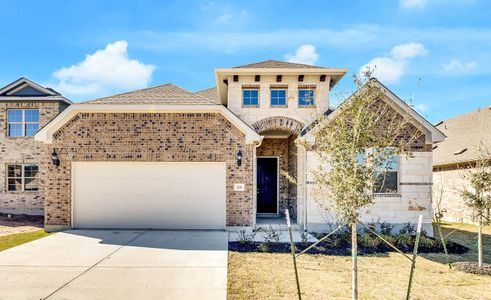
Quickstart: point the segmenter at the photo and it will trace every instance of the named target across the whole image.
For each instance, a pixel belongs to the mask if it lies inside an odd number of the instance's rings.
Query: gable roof
[[[214,103],[218,103],[219,100],[217,88],[215,87],[211,87],[213,88],[210,88],[198,91],[195,94],[208,99],[214,102]]]
[[[491,107],[484,107],[472,112],[460,115],[443,121],[435,126],[444,133],[447,137],[444,141],[435,145],[433,152],[434,166],[475,161],[478,157],[478,152],[481,141],[486,148],[491,151]]]
[[[388,104],[397,111],[402,114],[407,114],[413,119],[414,123],[421,125],[422,129],[426,131],[425,134],[426,143],[442,142],[445,138],[445,135],[400,98],[376,79],[377,78],[372,78],[368,84],[373,84],[380,89],[382,94],[386,96],[384,100]],[[327,120],[331,120],[335,118],[340,112],[339,108],[349,101],[350,101],[351,96],[340,104],[338,106],[335,110],[329,110],[325,113]],[[315,127],[317,121],[315,121],[306,127],[302,132],[301,136],[307,136],[311,129]],[[358,92],[357,90],[355,94]]]
[[[0,101],[9,101],[26,100],[31,101],[35,100],[46,101],[60,101],[65,102],[70,105],[72,102],[64,97],[59,93],[53,89],[48,87],[44,87],[24,77],[21,77],[15,81],[1,88],[0,89]]]
[[[83,104],[214,104],[216,103],[195,93],[190,92],[171,83],[161,85],[147,88],[97,99],[83,102]]]
[[[305,64],[295,63],[282,61],[272,60],[267,60],[265,61],[264,61],[233,67],[234,69],[243,68],[277,68],[294,69],[315,68],[313,69],[320,68],[325,68],[323,67],[316,66]]]

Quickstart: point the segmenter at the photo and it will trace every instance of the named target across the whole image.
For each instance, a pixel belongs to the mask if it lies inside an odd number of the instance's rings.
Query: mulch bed
[[[287,253],[291,252],[290,243],[244,242],[235,241],[229,243],[229,250],[237,252],[255,252],[278,253]],[[351,255],[351,245],[350,240],[344,237],[334,236],[320,243],[308,251],[307,254],[339,255],[343,256],[347,255]],[[395,252],[395,250],[383,242],[367,245],[360,241],[358,248],[360,255],[382,253]],[[421,244],[418,248],[418,253],[443,253],[443,247],[438,239],[431,237],[425,237],[431,243]],[[470,249],[455,242],[447,241],[447,249],[450,254],[464,254]],[[409,253],[413,252],[414,240],[414,236],[409,238],[407,244],[396,244],[397,248],[404,252]],[[302,251],[313,243],[295,243],[298,252]]]
[[[490,275],[491,277],[491,264],[489,264],[483,263],[482,267],[480,268],[478,267],[478,263],[476,262],[457,262],[452,264],[455,268],[456,269],[463,272],[481,275]]]

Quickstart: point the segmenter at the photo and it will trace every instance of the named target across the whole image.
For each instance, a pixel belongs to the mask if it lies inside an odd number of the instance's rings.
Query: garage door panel
[[[223,229],[225,225],[225,214],[226,172],[225,163],[165,163],[95,162],[93,163],[73,163],[73,201],[74,227],[83,228],[145,228],[168,229]]]

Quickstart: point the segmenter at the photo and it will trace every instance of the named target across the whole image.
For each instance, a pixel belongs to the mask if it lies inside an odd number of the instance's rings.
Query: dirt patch
[[[491,264],[489,264],[483,263],[482,267],[479,267],[477,262],[458,262],[453,264],[454,266],[457,270],[469,273],[481,275],[491,275]]]
[[[9,215],[7,214],[0,213],[0,236],[4,236],[12,234],[27,232],[35,231],[44,228],[44,216],[19,215],[11,214],[9,219]]]

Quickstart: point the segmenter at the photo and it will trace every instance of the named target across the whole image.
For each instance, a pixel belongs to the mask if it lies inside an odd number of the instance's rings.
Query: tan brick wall
[[[253,156],[253,146],[244,144],[244,135],[220,114],[210,113],[167,114],[163,113],[81,113],[76,116],[55,134],[53,144],[48,146],[50,152],[53,147],[57,150],[61,163],[57,168],[47,161],[48,174],[45,181],[51,188],[46,191],[46,224],[53,225],[71,226],[71,161],[129,161],[164,162],[168,161],[179,162],[227,162],[226,221],[228,226],[251,226],[253,218],[252,162]],[[238,149],[242,150],[244,159],[241,167],[237,167],[236,156]],[[234,183],[245,183],[245,192],[235,192],[233,189]]]
[[[33,137],[7,137],[7,110],[20,108],[39,109],[40,127],[43,126],[59,114],[66,106],[66,104],[52,101],[18,101],[6,102],[2,101],[0,104],[0,211],[17,213],[42,214],[44,207],[44,177],[45,169],[40,165],[39,184],[40,191],[34,192],[7,192],[6,175],[7,164],[24,163],[29,163],[40,164],[41,160],[45,155],[45,147],[42,143],[34,141]]]

